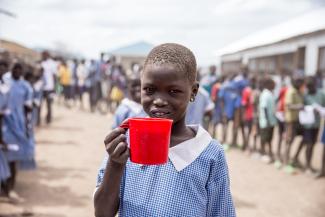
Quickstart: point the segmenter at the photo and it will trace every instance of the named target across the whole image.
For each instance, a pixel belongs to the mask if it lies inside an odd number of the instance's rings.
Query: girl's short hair
[[[194,83],[197,78],[197,69],[196,71],[197,66],[195,57],[191,50],[179,44],[173,43],[167,43],[156,46],[152,49],[148,55],[145,61],[144,66],[144,70],[149,65],[156,65],[171,64],[176,67],[177,67],[180,72],[186,72],[188,78],[190,82]]]

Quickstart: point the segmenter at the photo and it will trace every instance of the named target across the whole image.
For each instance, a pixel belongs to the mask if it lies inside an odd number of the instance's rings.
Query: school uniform
[[[224,112],[226,117],[228,121],[233,120],[234,120],[235,112],[240,106],[241,100],[241,98],[237,89],[235,86],[235,83],[232,81],[226,81],[221,87],[219,93],[219,98],[223,100],[224,104]]]
[[[43,79],[39,79],[38,81],[34,83],[33,88],[33,102],[34,106],[33,107],[32,114],[33,126],[41,124],[40,123],[40,109],[43,96],[44,81]]]
[[[116,111],[114,115],[114,121],[113,119],[112,129],[114,129],[122,124],[123,121],[129,118],[136,117],[146,117],[147,115],[144,111],[142,105],[138,103],[127,98],[124,98],[121,102]]]
[[[9,92],[9,87],[1,81],[0,82],[0,112],[2,116],[6,116],[4,115],[9,114],[8,104]],[[8,165],[8,161],[6,156],[3,150],[0,147],[0,182],[5,180],[10,177],[10,170]]]
[[[30,85],[25,81],[21,79],[19,80],[10,79],[9,84],[10,82],[9,101],[8,106],[10,110],[10,114],[4,117],[4,140],[9,144],[16,144],[20,147],[18,151],[7,151],[7,157],[9,162],[15,161],[19,161],[23,162],[25,168],[31,169],[35,168],[34,153],[34,144],[29,136],[29,132],[27,126],[24,107],[25,105],[31,107],[32,105],[32,90]]]
[[[217,82],[219,83],[214,84],[211,91],[211,98],[214,102],[214,110],[212,120],[214,124],[222,123],[222,111],[221,104],[220,100],[218,96],[221,87],[221,83]]]
[[[133,163],[128,160],[126,166],[120,187],[120,197],[119,216],[122,217],[126,216],[130,217],[135,216],[195,216],[231,217],[236,216],[230,189],[230,184],[225,156],[222,146],[215,140],[211,138],[210,134],[200,126],[190,126],[197,132],[196,136],[169,149],[169,159],[167,163],[163,165],[146,166]],[[97,182],[97,189],[102,182],[108,158],[106,157],[99,171]]]
[[[35,143],[34,130],[34,126],[33,113],[31,112],[29,112],[27,116],[26,122],[27,132],[28,146],[26,147],[27,155],[32,157],[29,157],[19,162],[19,169],[26,170],[32,170],[36,168],[35,155]],[[28,96],[31,97],[32,101],[32,104],[35,99],[34,96],[34,92],[32,86],[31,87],[30,83],[26,82],[28,87]],[[33,105],[27,103],[28,106],[32,108],[33,108]]]
[[[195,98],[195,102],[190,102],[187,108],[185,123],[188,125],[199,124],[203,125],[203,121],[204,115],[206,112],[211,111],[214,109],[214,104],[211,99],[210,100],[209,94],[205,89],[201,88],[199,88],[198,93]]]

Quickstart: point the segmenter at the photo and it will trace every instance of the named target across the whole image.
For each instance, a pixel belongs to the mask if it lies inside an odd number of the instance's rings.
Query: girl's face
[[[166,64],[162,65],[148,65],[144,70],[141,79],[141,102],[145,111],[150,117],[161,118],[166,118],[174,120],[174,124],[181,120],[184,120],[187,107],[190,100],[191,96],[195,96],[198,90],[198,83],[191,84],[185,72],[179,72],[176,67],[170,64]]]

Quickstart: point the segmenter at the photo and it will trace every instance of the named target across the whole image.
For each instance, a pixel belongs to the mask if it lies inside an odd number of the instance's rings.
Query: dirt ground
[[[93,209],[92,196],[95,185],[97,170],[104,155],[103,140],[111,125],[111,115],[94,114],[74,108],[70,109],[55,106],[54,121],[50,126],[43,126],[36,131],[36,139],[37,143],[36,154],[38,170],[19,173],[16,191],[26,201],[16,205],[2,202],[0,200],[0,217],[36,216],[41,217],[88,217],[93,216]],[[232,191],[238,216],[247,217],[271,217],[275,216],[288,217],[304,217],[308,216],[319,217],[325,217],[325,179],[315,180],[306,174],[288,175],[284,171],[275,169],[272,165],[267,165],[237,150],[231,150],[226,154],[229,166]],[[320,156],[321,145],[317,145],[315,153]],[[319,158],[315,158],[315,166],[319,167]]]

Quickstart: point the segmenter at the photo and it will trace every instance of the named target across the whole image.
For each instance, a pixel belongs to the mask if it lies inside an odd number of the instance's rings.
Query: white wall
[[[306,47],[305,58],[305,71],[307,75],[314,75],[317,69],[318,59],[318,51],[319,47],[325,46],[325,32],[321,34],[316,33],[282,42],[271,45],[255,48],[245,51],[239,52],[232,54],[225,55],[221,57],[221,61],[227,61],[242,60],[243,64],[247,63],[249,59],[258,57],[269,56],[287,53],[291,52],[295,52],[300,47]]]

